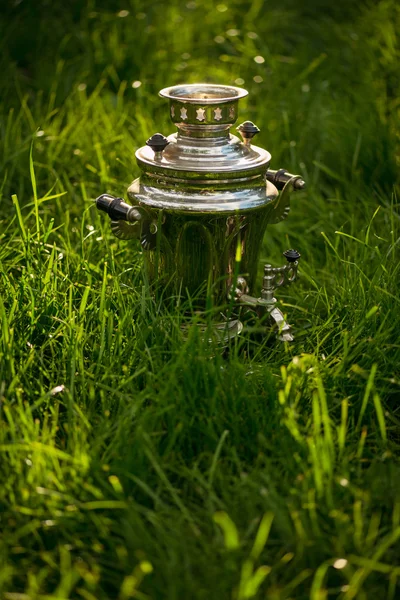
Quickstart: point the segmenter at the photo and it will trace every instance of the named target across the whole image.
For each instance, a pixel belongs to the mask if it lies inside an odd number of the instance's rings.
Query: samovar
[[[293,282],[296,278],[300,254],[293,248],[284,252],[287,263],[279,268],[266,264],[260,295],[256,291],[256,280],[260,251],[267,225],[277,223],[287,217],[290,209],[290,192],[304,188],[305,184],[300,176],[288,173],[285,169],[269,170],[271,153],[252,144],[253,137],[260,131],[254,123],[247,121],[236,127],[243,141],[229,132],[237,119],[239,100],[247,95],[247,90],[227,85],[201,84],[183,84],[160,90],[159,95],[169,100],[170,117],[179,131],[167,137],[157,132],[136,153],[136,160],[143,174],[128,187],[127,193],[131,204],[108,194],[100,195],[96,201],[97,208],[109,214],[113,234],[124,240],[138,238],[143,249],[145,271],[151,286],[162,285],[165,297],[190,297],[190,305],[199,311],[210,306],[210,299],[217,315],[214,328],[224,342],[242,331],[241,307],[269,317],[270,324],[276,327],[279,340],[291,341],[293,336],[274,296],[276,288]]]

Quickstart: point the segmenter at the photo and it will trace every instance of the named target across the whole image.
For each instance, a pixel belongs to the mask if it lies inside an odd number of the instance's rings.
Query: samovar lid
[[[243,139],[243,143],[238,137],[230,134],[229,130],[238,118],[238,101],[249,93],[245,90],[234,86],[200,83],[198,84],[183,84],[162,89],[159,93],[162,97],[169,99],[170,116],[179,131],[165,138],[162,134],[155,134],[136,153],[137,163],[146,173],[162,175],[163,177],[194,180],[207,180],[241,178],[249,178],[266,171],[272,158],[269,152],[251,144],[251,139],[260,130],[252,123],[247,121],[238,128]]]

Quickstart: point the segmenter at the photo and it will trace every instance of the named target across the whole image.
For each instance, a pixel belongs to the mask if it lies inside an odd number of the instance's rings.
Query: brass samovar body
[[[207,84],[190,84],[161,89],[160,96],[169,99],[170,116],[179,131],[167,138],[157,132],[135,154],[143,174],[128,187],[129,204],[106,193],[96,199],[97,207],[110,215],[113,233],[121,239],[139,238],[143,251],[146,274],[150,284],[161,285],[168,296],[189,297],[193,308],[202,309],[212,298],[213,307],[221,307],[222,316],[227,303],[245,306],[258,312],[266,311],[277,326],[279,339],[292,340],[290,329],[276,303],[273,292],[278,286],[295,281],[299,254],[295,250],[286,251],[287,265],[276,268],[265,265],[261,297],[254,296],[261,245],[267,226],[285,219],[290,209],[289,200],[290,191],[304,188],[304,180],[283,170],[269,171],[271,156],[269,152],[252,144],[252,139],[259,129],[248,120],[238,127],[242,140],[230,133],[230,129],[237,119],[239,99],[247,95],[246,90],[231,86]],[[240,332],[243,326],[237,317],[224,320],[215,327],[224,339]]]

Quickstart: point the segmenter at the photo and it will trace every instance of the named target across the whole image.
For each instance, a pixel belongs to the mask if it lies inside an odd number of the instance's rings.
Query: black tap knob
[[[159,153],[163,152],[163,151],[170,142],[168,140],[165,136],[160,133],[156,133],[147,140],[146,143],[154,152],[155,153]]]
[[[299,252],[297,250],[293,249],[289,249],[284,252],[283,251],[283,255],[289,263],[293,263],[299,260],[301,256]]]

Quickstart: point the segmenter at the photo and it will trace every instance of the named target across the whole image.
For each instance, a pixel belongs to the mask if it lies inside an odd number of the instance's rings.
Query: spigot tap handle
[[[283,256],[286,258],[289,263],[293,263],[298,261],[300,259],[301,255],[297,250],[293,249],[289,249],[284,252],[283,251]]]

